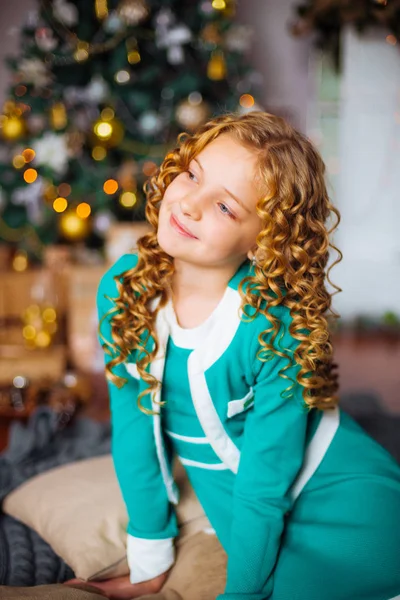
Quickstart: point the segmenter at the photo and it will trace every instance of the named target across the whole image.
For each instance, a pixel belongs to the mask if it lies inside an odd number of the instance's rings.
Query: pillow
[[[126,529],[128,518],[114,469],[111,455],[83,460],[58,467],[32,478],[20,486],[7,496],[3,504],[4,512],[19,520],[36,531],[73,570],[77,577],[87,581],[105,579],[128,574],[129,570],[126,558]],[[180,463],[176,461],[174,467],[174,476],[181,495],[176,511],[178,524],[180,528],[179,537],[191,535],[201,530],[210,530],[210,525]]]

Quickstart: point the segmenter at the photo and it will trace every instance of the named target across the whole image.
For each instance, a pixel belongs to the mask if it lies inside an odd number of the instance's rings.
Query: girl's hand
[[[84,585],[89,585],[94,588],[96,588],[110,600],[128,600],[139,597],[146,594],[157,593],[161,590],[168,576],[168,571],[150,580],[134,584],[130,583],[129,575],[97,582],[91,582]],[[67,585],[72,585],[83,584],[82,580],[76,579],[72,579],[64,583]]]

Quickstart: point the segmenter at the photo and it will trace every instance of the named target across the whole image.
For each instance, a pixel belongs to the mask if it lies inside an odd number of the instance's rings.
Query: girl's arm
[[[113,369],[114,373],[129,380],[120,388],[108,381],[108,385],[111,413],[111,448],[113,461],[117,477],[128,514],[128,525],[127,556],[130,569],[130,583],[146,581],[168,570],[174,562],[174,552],[173,539],[178,533],[175,512],[167,496],[158,461],[154,439],[152,417],[143,413],[137,406],[138,381],[127,372],[122,363]],[[132,254],[121,257],[104,275],[98,288],[97,303],[99,321],[115,305],[104,296],[116,297],[118,293],[114,277],[135,266],[138,257]],[[105,318],[101,325],[101,333],[112,344],[110,317]],[[104,355],[106,364],[112,358],[105,351]]]
[[[279,549],[285,514],[291,507],[288,491],[302,465],[304,455],[307,414],[302,397],[302,385],[295,383],[292,399],[282,399],[279,394],[292,384],[278,375],[279,370],[288,364],[288,360],[275,355],[271,361],[262,363],[257,358],[255,363],[254,404],[246,419],[240,462],[235,482],[233,502],[233,517],[230,542],[228,548],[227,581],[224,595],[218,596],[218,600],[264,600],[270,597],[273,590],[273,571]],[[290,335],[286,326],[280,347],[294,350],[299,342]],[[284,372],[294,379],[301,366],[296,365]],[[253,344],[254,357],[257,345]],[[280,336],[279,332],[275,344]]]

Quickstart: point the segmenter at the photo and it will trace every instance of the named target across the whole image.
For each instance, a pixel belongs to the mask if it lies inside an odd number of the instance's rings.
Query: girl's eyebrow
[[[223,186],[221,186],[223,190],[227,192],[248,214],[250,214],[250,210],[246,207],[244,203],[231,192],[226,188]],[[204,172],[204,170],[200,162],[197,158],[192,159],[198,164],[202,172]]]

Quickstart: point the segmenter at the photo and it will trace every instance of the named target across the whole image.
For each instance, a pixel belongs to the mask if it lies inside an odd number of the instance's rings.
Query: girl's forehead
[[[246,171],[249,169],[254,170],[257,157],[256,152],[246,147],[234,138],[226,134],[222,134],[205,146],[198,154],[193,157],[199,163],[201,167],[211,169],[226,167],[231,170],[233,166],[237,169],[241,168]]]

